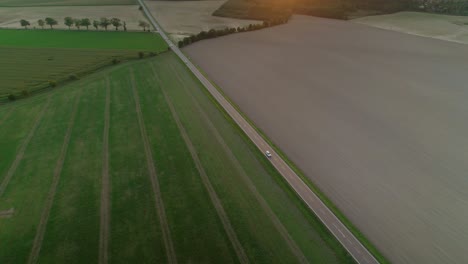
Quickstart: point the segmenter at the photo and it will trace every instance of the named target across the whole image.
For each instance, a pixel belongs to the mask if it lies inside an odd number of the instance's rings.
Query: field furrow
[[[33,243],[32,247],[31,252],[28,259],[28,263],[32,264],[37,262],[42,245],[43,240],[50,214],[51,209],[53,204],[57,188],[62,172],[64,162],[67,152],[70,141],[71,134],[75,120],[77,110],[81,94],[80,92],[76,97],[74,104],[73,109],[69,123],[68,127],[58,159],[55,167],[51,186],[49,191],[47,197],[41,216]]]
[[[103,161],[102,172],[102,182],[100,210],[100,235],[99,258],[99,263],[104,264],[108,263],[109,255],[108,257],[109,243],[110,215],[110,188],[109,165],[109,143],[110,109],[110,81],[108,77],[106,79],[106,91],[105,112],[105,116],[103,136],[103,152],[102,156]]]

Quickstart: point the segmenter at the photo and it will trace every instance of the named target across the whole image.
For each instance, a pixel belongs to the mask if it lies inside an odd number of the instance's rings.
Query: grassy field
[[[71,263],[98,262],[98,256],[106,252],[111,263],[166,262],[168,257],[175,257],[179,263],[238,263],[242,258],[254,263],[295,263],[305,260],[311,263],[352,263],[353,261],[290,189],[265,158],[211,100],[201,86],[174,54],[166,53],[155,58],[131,62],[108,69],[56,90],[0,107],[0,143],[2,147],[0,169],[0,211],[14,209],[12,216],[0,219],[0,263],[23,263],[30,259],[37,259],[39,263]],[[108,196],[100,194],[107,183],[110,191]],[[101,205],[107,198],[110,203],[102,210]],[[100,246],[103,240],[108,241],[108,247]],[[105,216],[111,219],[107,222],[99,221]]]
[[[88,5],[89,6],[112,5],[131,5],[137,2],[134,0],[77,0],[0,0],[0,6],[11,7],[18,7],[37,6],[84,6]]]
[[[0,47],[8,47],[53,48],[66,48],[89,49],[138,50],[153,50],[157,51],[166,47],[165,43],[159,35],[140,32],[115,32],[110,28],[109,32],[86,31],[50,30],[0,30]]]
[[[147,54],[151,52],[162,52],[168,47],[158,35],[141,33],[115,32],[106,32],[31,30],[0,30],[0,75],[3,76],[0,86],[0,100],[5,101],[9,94],[19,95],[23,91],[31,92],[39,89],[48,87],[50,79],[57,82],[68,80],[71,74],[82,76],[95,70],[112,64],[114,58],[121,61],[138,58],[138,52],[143,51]]]

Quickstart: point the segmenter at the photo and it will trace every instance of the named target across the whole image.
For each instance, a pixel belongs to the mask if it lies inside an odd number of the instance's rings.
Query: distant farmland
[[[467,100],[468,46],[460,44],[384,30],[348,22],[295,15],[288,24],[253,32],[237,34],[211,40],[202,41],[189,46],[184,50],[230,98],[269,136],[342,211],[390,261],[397,263],[468,263],[466,248],[468,241],[468,192],[467,163],[468,143]]]
[[[215,106],[201,86],[173,53],[165,53],[153,59],[131,62],[108,69],[56,90],[0,107],[0,212],[7,216],[0,219],[0,263],[24,263],[28,260],[43,263],[96,263],[100,259],[108,259],[110,263],[165,263],[171,259],[183,263],[235,263],[248,261],[252,263],[353,263],[352,259],[290,189],[266,159],[225,115]]]
[[[10,6],[14,7],[19,6],[76,6],[92,5],[96,6],[103,5],[129,5],[137,3],[135,0],[0,0],[0,6]]]
[[[113,60],[121,61],[138,58],[138,52],[160,52],[166,50],[167,46],[158,35],[146,33],[69,31],[49,30],[0,30],[0,73],[2,80],[0,87],[0,100],[11,94],[18,94],[25,90],[29,92],[49,86],[49,81],[61,81],[69,79],[70,75],[81,76],[94,70],[112,64]]]

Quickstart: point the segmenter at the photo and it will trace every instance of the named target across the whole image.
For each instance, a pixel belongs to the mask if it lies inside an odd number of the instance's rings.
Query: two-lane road
[[[272,154],[271,162],[278,171],[302,199],[357,262],[363,264],[379,263],[373,256],[347,228],[329,209],[289,166],[274,150],[251,125],[214,86],[181,51],[177,46],[173,44],[160,26],[143,1],[139,0],[139,2],[151,23],[167,43],[177,55],[200,81],[217,101],[246,134],[259,149],[262,152],[269,150]]]

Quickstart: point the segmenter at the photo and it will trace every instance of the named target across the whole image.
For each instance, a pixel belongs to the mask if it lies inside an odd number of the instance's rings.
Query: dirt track
[[[237,34],[195,44],[184,49],[252,120],[272,138],[341,209],[390,260],[396,263],[466,263],[468,259],[464,249],[468,241],[468,193],[467,165],[468,141],[466,72],[468,72],[468,46],[403,34],[340,21],[297,16],[289,24],[256,32]]]
[[[103,156],[102,179],[101,199],[100,201],[101,205],[100,210],[100,232],[99,255],[99,264],[107,264],[109,259],[108,253],[109,247],[110,211],[110,187],[109,164],[109,144],[110,110],[110,93],[111,87],[109,78],[107,76],[106,81],[106,92],[105,115],[105,119],[103,135]]]

